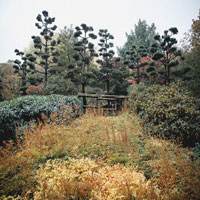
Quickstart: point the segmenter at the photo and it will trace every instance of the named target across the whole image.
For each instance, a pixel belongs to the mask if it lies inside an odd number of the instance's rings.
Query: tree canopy
[[[17,59],[14,61],[14,65],[13,66],[15,70],[15,74],[16,73],[23,78],[20,79],[22,80],[21,87],[22,95],[24,95],[26,94],[27,84],[27,74],[34,71],[32,70],[35,70],[35,67],[33,62],[37,59],[36,58],[30,54],[24,54],[24,52],[20,51],[17,49],[15,49],[15,51],[16,55],[20,57],[21,61]]]
[[[159,35],[154,36],[155,42],[153,45],[152,43],[151,52],[154,54],[152,58],[155,62],[159,61],[160,68],[158,69],[157,70],[158,73],[157,74],[164,80],[165,84],[169,84],[170,83],[172,74],[171,73],[171,69],[175,67],[179,64],[178,58],[185,59],[182,57],[182,53],[181,50],[176,47],[177,41],[174,37],[178,32],[178,29],[175,27],[171,27],[173,28],[169,28],[169,30],[165,30],[163,35],[162,36],[158,34]],[[154,62],[153,64],[149,66],[152,68],[148,68],[147,71],[150,72],[154,71],[153,66]]]
[[[199,46],[200,44],[200,9],[199,12],[198,19],[194,20],[196,19],[193,19],[192,28],[191,26],[192,30],[192,34],[191,41],[193,47]]]
[[[131,48],[126,51],[124,64],[128,65],[130,69],[132,69],[134,70],[133,77],[136,81],[137,84],[139,84],[143,76],[144,78],[145,74],[144,71],[142,74],[141,69],[141,68],[148,64],[147,62],[143,62],[143,58],[147,56],[147,52],[145,48],[142,46],[136,47],[138,46],[133,45]]]
[[[119,48],[118,46],[118,53],[121,57],[125,57],[125,52],[133,46],[133,45],[138,47],[140,46],[144,46],[144,48],[148,50],[146,51],[149,53],[151,52],[149,51],[151,46],[154,42],[154,37],[157,33],[156,32],[156,27],[154,23],[153,23],[150,25],[147,24],[146,20],[143,20],[139,19],[138,24],[135,25],[134,30],[131,30],[130,34],[126,33],[126,36],[127,40],[123,46],[124,47]]]
[[[81,24],[80,26],[75,26],[76,31],[74,32],[74,36],[77,40],[74,45],[74,49],[75,55],[74,53],[73,57],[75,64],[73,63],[69,64],[68,68],[70,69],[68,72],[68,77],[74,82],[81,84],[81,92],[85,94],[85,88],[90,78],[95,78],[95,74],[91,72],[91,63],[94,57],[98,56],[99,55],[95,52],[94,45],[90,40],[94,40],[98,37],[93,33],[93,27],[89,26],[85,24]],[[87,98],[83,98],[83,105],[87,105],[86,99]]]
[[[54,32],[57,28],[57,26],[55,25],[51,25],[54,23],[55,19],[54,17],[49,17],[49,16],[48,12],[44,10],[43,12],[42,10],[42,15],[40,14],[36,17],[37,21],[38,22],[34,24],[38,29],[42,29],[41,33],[40,31],[40,36],[32,36],[33,41],[34,43],[34,47],[36,50],[35,49],[34,54],[38,59],[34,62],[38,65],[43,68],[43,71],[39,70],[35,70],[38,72],[44,74],[44,80],[45,84],[47,84],[49,71],[51,65],[59,63],[57,58],[59,54],[57,50],[56,51],[55,46],[59,44],[60,42],[59,40],[57,41],[53,39],[54,33]]]

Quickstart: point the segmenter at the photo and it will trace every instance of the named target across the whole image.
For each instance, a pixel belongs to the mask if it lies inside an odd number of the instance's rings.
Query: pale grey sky
[[[177,38],[179,40],[183,37],[183,33],[191,29],[192,19],[197,19],[200,7],[200,0],[0,0],[0,25],[1,29],[0,34],[0,63],[15,59],[14,49],[23,50],[28,47],[31,41],[31,35],[39,35],[39,30],[35,27],[36,17],[43,10],[47,10],[50,16],[56,18],[55,23],[58,27],[57,31],[65,26],[69,26],[72,24],[74,27],[83,23],[93,27],[96,34],[100,28],[106,28],[115,37],[114,44],[116,46],[122,46],[126,40],[125,32],[130,33],[131,28],[133,30],[139,19],[146,20],[148,25],[155,23],[158,32],[162,34],[163,31],[171,27],[177,27],[179,31]]]

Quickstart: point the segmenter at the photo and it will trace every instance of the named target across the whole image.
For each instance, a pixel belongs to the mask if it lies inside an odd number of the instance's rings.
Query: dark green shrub
[[[62,115],[66,108],[67,110],[66,104],[72,108],[72,113],[70,117],[75,117],[79,115],[82,109],[82,105],[78,98],[74,96],[52,95],[47,96],[26,96],[22,97],[9,101],[5,101],[0,103],[0,144],[2,144],[3,140],[15,139],[15,135],[16,127],[21,126],[27,126],[28,123],[33,120],[37,121],[42,119],[42,114],[49,118],[52,113],[60,113],[62,110]]]
[[[173,83],[169,86],[158,85],[146,86],[142,84],[138,86],[134,85],[129,88],[130,101],[130,105],[132,105],[141,118],[142,123],[145,131],[152,135],[158,135],[162,137],[162,138],[173,139],[181,143],[185,146],[194,146],[196,141],[197,143],[200,138],[200,99],[192,97],[191,93],[184,88],[180,82],[176,83]]]
[[[200,143],[196,143],[194,147],[193,146],[192,150],[194,153],[195,159],[199,159],[200,162]]]

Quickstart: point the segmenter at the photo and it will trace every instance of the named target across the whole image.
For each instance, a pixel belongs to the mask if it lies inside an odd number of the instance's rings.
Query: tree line
[[[195,66],[193,59],[197,59],[193,54],[198,55],[199,49],[199,30],[200,19],[193,20],[192,28],[190,32],[190,38],[189,42],[191,47],[188,52],[184,48],[178,48],[175,36],[178,32],[178,28],[174,27],[165,30],[162,35],[157,33],[155,23],[150,26],[143,20],[139,20],[134,30],[130,34],[126,33],[127,40],[123,47],[117,49],[119,56],[115,56],[113,40],[114,36],[106,29],[100,29],[97,36],[92,26],[81,24],[80,26],[65,28],[59,32],[56,32],[55,17],[50,17],[48,11],[43,11],[36,18],[35,26],[39,29],[40,33],[38,36],[32,36],[33,43],[31,48],[24,52],[17,49],[14,51],[18,57],[13,63],[14,72],[21,77],[20,91],[22,95],[37,93],[49,94],[54,93],[68,95],[80,92],[116,94],[122,94],[126,95],[128,86],[132,83],[138,84],[141,82],[151,84],[155,83],[169,85],[171,81],[175,80],[179,78],[190,83],[189,87],[195,90],[198,86],[199,68]],[[94,39],[99,41],[97,46],[94,45]],[[1,77],[0,90],[2,89],[2,78]],[[86,99],[83,99],[83,104],[86,104]]]

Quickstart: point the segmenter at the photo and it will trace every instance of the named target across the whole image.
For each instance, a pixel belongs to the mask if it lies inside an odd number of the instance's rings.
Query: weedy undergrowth
[[[35,199],[69,199],[129,199],[199,199],[200,177],[200,168],[198,160],[194,159],[194,153],[188,149],[180,147],[173,143],[153,137],[142,134],[142,129],[139,123],[137,116],[132,113],[131,114],[123,110],[122,114],[114,115],[106,114],[101,111],[95,112],[88,111],[86,114],[71,122],[66,127],[65,123],[57,124],[52,116],[51,123],[45,122],[32,127],[29,131],[25,131],[24,139],[20,141],[16,145],[11,142],[5,144],[5,148],[0,148],[0,193],[1,199],[6,199],[9,195],[16,198]],[[94,172],[90,165],[95,166]],[[69,173],[74,178],[69,178]],[[61,191],[60,196],[56,191]],[[88,174],[84,179],[84,174]]]

